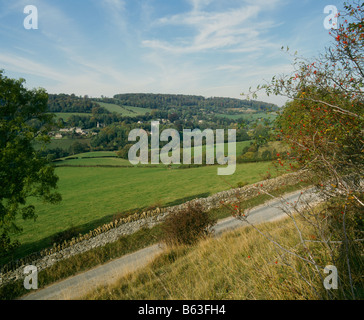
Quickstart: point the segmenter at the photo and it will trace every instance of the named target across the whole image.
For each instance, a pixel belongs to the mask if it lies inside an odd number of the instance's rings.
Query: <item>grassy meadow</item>
[[[153,111],[151,110],[153,109],[128,106],[122,106],[114,104],[101,102],[95,101],[97,103],[102,107],[111,112],[115,112],[124,116],[134,117],[139,115],[143,115],[147,113]]]
[[[153,111],[151,110],[153,109],[128,106],[120,106],[115,104],[100,102],[98,102],[94,101],[97,103],[102,107],[111,112],[115,112],[123,116],[133,117],[146,114],[147,113]],[[66,113],[64,112],[58,112],[54,113],[56,116],[56,120],[61,118],[65,121],[68,121],[71,116],[92,116],[92,113],[69,112]]]
[[[117,216],[128,214],[152,206],[168,206],[182,203],[197,197],[205,197],[241,184],[247,184],[260,181],[273,164],[265,162],[237,164],[235,174],[228,176],[217,176],[217,169],[222,166],[199,166],[192,168],[178,168],[179,164],[168,167],[163,164],[155,165],[141,165],[133,166],[128,160],[117,157],[116,152],[110,151],[100,151],[83,153],[60,159],[54,163],[59,180],[58,189],[62,196],[62,202],[56,205],[52,205],[40,202],[36,199],[31,199],[29,203],[35,205],[38,217],[36,221],[25,221],[18,217],[17,222],[24,230],[14,237],[23,244],[15,251],[14,256],[1,259],[1,264],[13,259],[19,258],[52,245],[55,241],[54,236],[60,233],[71,229],[77,234],[86,232],[112,220]],[[236,142],[237,155],[246,146],[250,145],[250,141]],[[52,143],[62,146],[74,140],[52,140]],[[202,145],[202,151],[206,152],[206,145]],[[225,153],[229,145],[225,144]],[[192,157],[195,152],[192,147]],[[278,174],[272,171],[272,176]]]
[[[91,140],[91,139],[86,138],[78,139],[67,138],[64,138],[60,139],[51,139],[50,143],[49,143],[45,145],[36,141],[34,144],[35,149],[39,150],[40,149],[53,149],[60,148],[64,150],[69,150],[69,149],[76,141],[84,144],[89,145]]]
[[[58,161],[57,161],[56,165],[59,166],[65,166],[63,165],[72,166],[129,166],[131,167],[132,165],[128,160],[115,157],[105,157],[107,158],[98,157],[92,158],[94,157],[89,157],[73,159],[73,156],[71,156],[72,159],[64,158],[64,160]]]
[[[148,167],[122,167],[118,168],[90,167],[62,167],[56,168],[56,173],[59,177],[58,190],[62,195],[63,200],[60,204],[54,205],[46,204],[34,199],[30,202],[35,205],[38,216],[36,221],[23,221],[19,216],[17,223],[24,229],[16,238],[23,244],[15,253],[14,257],[20,257],[48,246],[52,245],[52,235],[74,227],[79,228],[82,233],[111,220],[115,215],[155,205],[164,206],[178,204],[199,197],[205,197],[214,193],[236,187],[238,183],[253,183],[262,179],[262,177],[270,168],[271,162],[252,163],[238,164],[234,175],[222,177],[217,175],[218,166],[210,166],[181,169],[172,169],[162,166],[152,168]],[[103,161],[114,160],[114,158],[91,159],[79,159],[85,161]],[[115,159],[117,162],[123,159]]]
[[[79,158],[94,158],[111,157],[115,157],[117,156],[116,152],[112,151],[97,151],[93,152],[89,152],[81,153],[74,156],[77,156]]]
[[[128,166],[133,166],[128,160],[124,159],[118,158],[116,152],[110,151],[100,151],[96,152],[91,152],[73,155],[71,156],[62,158],[57,161],[56,166],[119,166],[123,167]],[[250,141],[236,142],[236,150],[237,154],[240,154],[243,148],[250,145]],[[228,149],[228,143],[224,144],[224,149],[227,155]],[[202,147],[202,151],[203,153],[207,151],[205,143]],[[191,153],[192,157],[194,155],[195,149],[197,147],[193,147]],[[165,166],[162,164],[158,165],[149,165],[152,166]],[[216,149],[216,145],[214,145],[214,153]],[[173,165],[173,167],[179,167],[179,165]],[[170,157],[172,152],[169,152]],[[211,150],[211,147],[207,148]],[[182,155],[181,160],[182,162]]]
[[[224,118],[227,118],[231,120],[246,119],[246,120],[255,121],[259,119],[266,119],[273,120],[278,116],[274,113],[263,113],[265,112],[259,113],[247,113],[249,112],[243,113],[243,112],[240,114],[216,114],[216,116]]]

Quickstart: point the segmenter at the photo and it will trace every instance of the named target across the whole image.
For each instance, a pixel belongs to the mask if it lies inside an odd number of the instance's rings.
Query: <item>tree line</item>
[[[98,113],[96,114],[105,113],[110,113],[109,111],[101,107],[98,103],[94,102],[86,96],[82,97],[78,97],[73,94],[69,95],[65,94],[48,94],[48,106],[49,112],[72,113]]]
[[[279,109],[276,105],[259,101],[254,101],[231,98],[215,97],[206,98],[202,96],[175,94],[162,94],[140,93],[134,94],[118,94],[114,95],[113,99],[109,98],[105,98],[101,101],[123,105],[155,109],[168,109],[172,107],[195,107],[214,110],[217,110],[233,108],[235,109],[239,108],[252,109],[256,111],[276,111]]]

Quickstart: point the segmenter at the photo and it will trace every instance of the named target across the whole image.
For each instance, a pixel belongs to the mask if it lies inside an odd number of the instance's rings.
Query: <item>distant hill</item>
[[[134,94],[118,94],[114,96],[113,101],[117,100],[117,104],[146,108],[157,109],[166,109],[176,107],[197,107],[215,110],[220,109],[242,109],[258,111],[260,112],[265,111],[276,111],[280,108],[276,105],[259,101],[243,100],[241,99],[217,97],[205,98],[202,96],[190,95],[162,94],[140,93]]]
[[[276,105],[259,101],[243,100],[241,99],[216,97],[206,98],[202,96],[175,94],[161,94],[139,93],[133,94],[117,94],[112,98],[95,98],[91,99],[87,96],[79,97],[73,94],[49,94],[49,99],[48,103],[50,112],[59,113],[91,113],[106,114],[112,112],[104,107],[105,103],[119,106],[150,109],[156,109],[164,111],[187,109],[202,110],[217,113],[229,113],[231,114],[243,112],[267,112],[276,111],[279,109]]]

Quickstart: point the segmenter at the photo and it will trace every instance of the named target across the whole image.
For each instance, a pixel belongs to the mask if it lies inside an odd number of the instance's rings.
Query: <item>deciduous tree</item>
[[[47,112],[48,96],[44,89],[37,89],[29,90],[24,87],[24,79],[17,80],[8,78],[0,70],[0,255],[5,255],[20,243],[11,239],[11,235],[22,230],[16,222],[17,215],[21,215],[23,219],[36,219],[35,206],[27,204],[30,197],[39,198],[47,202],[55,203],[61,200],[60,194],[55,191],[58,179],[52,166],[48,164],[47,160],[34,150],[33,143],[36,141],[49,142],[48,132],[53,124],[53,116]]]
[[[284,166],[284,162],[292,166],[296,162],[311,173],[319,198],[325,199],[325,204],[319,208],[312,207],[308,201],[306,208],[294,209],[297,215],[287,210],[288,216],[294,220],[301,219],[308,227],[315,230],[310,239],[304,237],[305,231],[301,228],[297,228],[300,239],[298,246],[304,249],[303,254],[295,255],[296,249],[292,249],[288,252],[312,265],[314,277],[319,276],[326,263],[338,267],[340,288],[337,292],[326,292],[325,297],[356,298],[364,287],[360,269],[362,268],[363,209],[364,205],[363,194],[364,150],[363,128],[364,98],[363,92],[364,82],[364,23],[363,18],[364,2],[353,0],[345,3],[338,15],[338,28],[331,30],[329,34],[333,39],[333,43],[322,55],[314,59],[305,59],[294,56],[294,70],[292,74],[273,77],[272,81],[249,92],[256,98],[256,92],[263,89],[268,95],[273,94],[291,98],[282,111],[277,123],[277,138],[287,143],[291,150],[284,155],[277,155],[280,166]],[[317,246],[313,249],[307,244],[314,239]],[[324,253],[325,259],[316,255],[319,249]],[[321,297],[316,287],[312,285],[313,290]]]

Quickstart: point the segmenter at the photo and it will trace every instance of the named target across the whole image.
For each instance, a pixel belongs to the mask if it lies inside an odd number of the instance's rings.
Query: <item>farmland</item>
[[[134,117],[142,115],[144,115],[149,112],[149,114],[152,110],[153,109],[137,107],[129,106],[122,106],[110,103],[98,102],[97,102],[100,106],[104,108],[108,111],[112,113],[116,113],[122,116],[129,117]],[[54,114],[56,115],[56,119],[63,119],[64,121],[68,121],[72,116],[87,117],[89,117],[93,115],[92,113],[78,112],[55,112]]]
[[[222,118],[226,118],[231,120],[246,119],[244,120],[255,121],[261,119],[273,120],[275,119],[277,115],[274,113],[260,113],[262,112],[257,113],[253,112],[255,113],[251,113],[231,114],[227,114],[229,113],[224,114],[220,113],[215,115]]]
[[[61,203],[56,205],[44,203],[35,198],[29,198],[26,204],[35,206],[37,217],[36,221],[24,221],[19,214],[14,223],[23,229],[21,233],[14,235],[14,240],[18,240],[22,244],[12,255],[2,259],[1,263],[18,258],[52,245],[57,234],[71,229],[77,233],[84,233],[109,221],[118,216],[153,206],[166,206],[181,203],[196,197],[204,197],[229,188],[261,180],[270,167],[268,162],[238,164],[234,176],[220,177],[217,173],[218,166],[208,166],[177,164],[167,166],[163,164],[133,166],[127,159],[128,132],[138,126],[148,129],[150,121],[160,119],[163,129],[176,128],[181,134],[184,129],[197,128],[202,131],[207,128],[214,130],[219,129],[237,128],[238,124],[232,120],[214,117],[215,111],[233,109],[240,104],[241,108],[255,111],[254,116],[264,115],[263,110],[275,110],[272,105],[262,108],[241,100],[217,99],[205,99],[200,97],[165,95],[123,95],[112,98],[92,99],[70,95],[61,94],[49,96],[49,113],[53,111],[64,129],[80,128],[85,131],[81,133],[52,130],[50,137],[62,134],[62,138],[57,139],[51,138],[51,142],[45,146],[33,140],[34,149],[41,151],[41,156],[53,161],[58,178],[58,190],[62,197]],[[254,129],[254,124],[248,121],[245,128],[238,129],[237,136],[238,140],[246,140],[254,137],[248,132]],[[251,145],[253,141],[239,141],[236,145],[236,155],[240,156],[244,148]],[[202,150],[204,159],[207,150],[204,144]],[[229,145],[225,144],[225,155]],[[191,156],[195,156],[194,147]]]
[[[76,141],[77,141],[86,145],[89,145],[91,139],[83,138],[85,139],[76,139],[68,138],[64,138],[62,139],[51,139],[50,143],[44,146],[44,145],[38,142],[35,142],[34,145],[35,149],[39,150],[39,149],[43,147],[47,149],[51,149],[60,148],[66,150],[68,150],[72,145]]]
[[[129,161],[125,159],[117,158],[116,152],[110,151],[100,151],[98,152],[89,152],[75,155],[71,157],[65,157],[60,159],[56,162],[56,166],[65,166],[63,165],[72,166],[132,166]],[[241,153],[242,149],[247,146],[250,145],[250,141],[236,142],[236,148],[237,154]],[[205,143],[202,147],[202,152],[206,152],[206,146]],[[228,148],[228,144],[225,144],[224,149],[227,154]],[[193,147],[191,153],[193,157],[195,148],[195,146]]]
[[[152,110],[153,109],[146,108],[127,106],[121,106],[116,104],[100,102],[97,102],[100,106],[104,108],[110,112],[115,112],[122,115],[122,116],[126,116],[133,117],[146,114],[147,112],[151,112]]]
[[[36,222],[23,221],[19,216],[17,223],[23,228],[23,232],[16,237],[23,245],[15,252],[15,256],[22,256],[30,253],[52,244],[52,236],[56,233],[64,231],[72,227],[77,227],[83,232],[111,220],[114,215],[125,212],[147,207],[153,205],[166,206],[180,203],[198,197],[205,197],[209,195],[229,188],[242,182],[251,183],[261,180],[263,175],[269,170],[270,162],[238,164],[234,175],[223,178],[217,175],[217,166],[211,166],[183,169],[170,169],[164,166],[152,168],[148,167],[113,168],[73,167],[61,167],[56,169],[56,173],[59,177],[59,191],[62,195],[63,199],[61,203],[57,205],[44,204],[34,199],[30,201],[35,205],[38,215]],[[89,159],[79,159],[85,161],[93,161],[97,159],[91,158]],[[106,158],[100,160],[109,160],[113,159]]]

